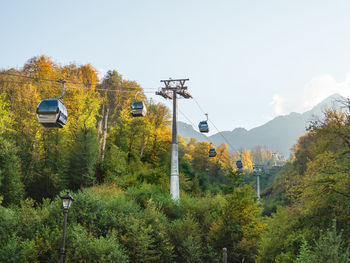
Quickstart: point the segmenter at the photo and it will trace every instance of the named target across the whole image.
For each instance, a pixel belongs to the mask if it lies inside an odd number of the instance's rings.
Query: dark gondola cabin
[[[211,148],[210,150],[209,148],[209,157],[215,157],[217,154],[215,148]]]
[[[258,170],[254,170],[253,173],[253,175],[257,175],[256,176],[260,174],[260,171]]]
[[[144,101],[136,101],[132,103],[131,108],[131,115],[134,117],[142,117],[146,116],[147,111],[146,106],[143,102]]]
[[[236,161],[236,165],[237,169],[241,170],[243,167],[242,161],[241,160],[237,160],[239,161]]]
[[[209,127],[207,121],[201,121],[198,126],[199,127],[199,131],[202,133],[208,133],[209,131]]]
[[[67,112],[66,108],[60,99],[46,99],[46,100],[42,100],[39,104],[36,111],[38,120],[44,127],[49,128],[63,128],[65,124],[66,126],[67,120]]]

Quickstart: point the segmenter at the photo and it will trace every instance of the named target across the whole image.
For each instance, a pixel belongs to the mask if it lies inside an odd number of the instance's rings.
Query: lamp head
[[[72,201],[74,201],[74,199],[69,193],[68,191],[66,195],[61,196],[63,208],[67,210],[70,208]]]

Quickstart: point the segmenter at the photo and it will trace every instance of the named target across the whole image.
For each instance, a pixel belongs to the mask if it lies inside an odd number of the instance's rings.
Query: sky
[[[84,64],[90,63],[102,73],[115,69],[126,79],[137,81],[144,89],[159,88],[161,79],[176,78],[189,78],[187,85],[189,91],[221,132],[239,127],[250,129],[263,124],[277,116],[308,110],[330,95],[337,93],[350,97],[350,1],[326,0],[218,0],[214,1],[198,0],[134,0],[116,1],[98,0],[24,1],[0,1],[0,37],[0,69],[20,68],[32,57],[44,54],[52,58],[54,62],[63,65],[71,63]],[[179,100],[179,109],[186,117],[179,113],[179,120],[195,125],[205,117],[193,100]],[[146,95],[171,107],[171,102],[153,94]],[[213,134],[218,131],[211,129]]]

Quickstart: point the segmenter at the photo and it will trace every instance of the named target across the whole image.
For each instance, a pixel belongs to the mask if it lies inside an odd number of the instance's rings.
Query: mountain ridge
[[[185,138],[194,138],[200,141],[211,141],[216,146],[218,146],[225,141],[224,136],[229,143],[228,146],[231,152],[243,149],[250,149],[259,145],[288,156],[290,152],[290,150],[297,141],[300,136],[306,134],[306,128],[309,122],[316,116],[321,116],[324,110],[330,107],[340,108],[339,101],[345,99],[345,98],[338,94],[333,94],[325,99],[310,110],[306,111],[303,113],[292,112],[286,115],[277,116],[271,120],[260,126],[248,130],[242,127],[235,128],[231,131],[223,131],[210,136],[207,136],[193,129],[192,125],[182,122],[178,122],[178,130],[180,135]]]

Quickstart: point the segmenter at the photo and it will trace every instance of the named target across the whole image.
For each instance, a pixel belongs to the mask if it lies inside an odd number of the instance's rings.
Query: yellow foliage
[[[246,150],[242,150],[241,157],[243,165],[243,168],[246,170],[252,171],[253,169],[253,160],[251,156],[250,151]]]

